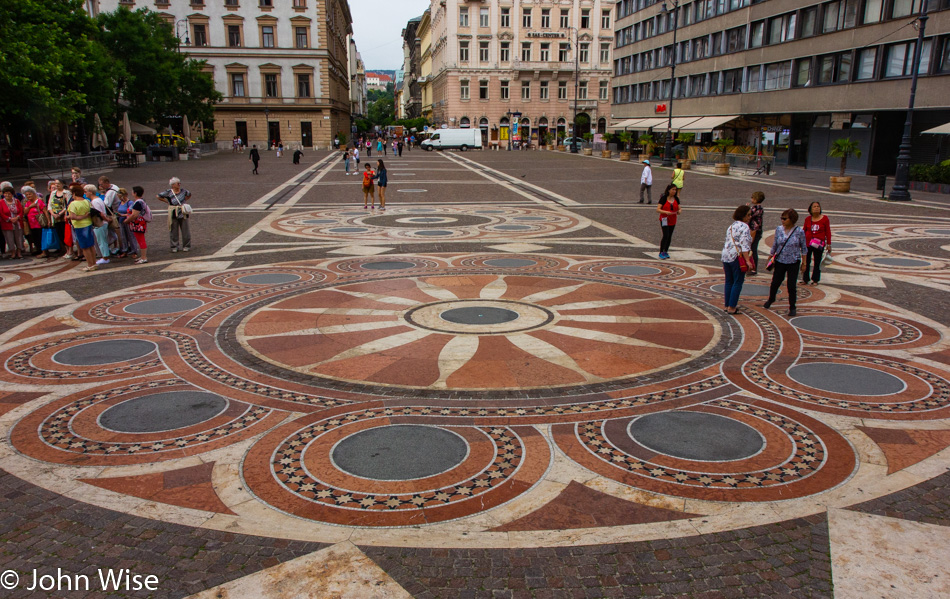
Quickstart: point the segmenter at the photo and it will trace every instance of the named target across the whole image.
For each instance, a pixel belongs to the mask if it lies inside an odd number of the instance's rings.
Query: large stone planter
[[[691,170],[691,161],[689,160],[682,160],[682,168],[684,171],[687,170]]]
[[[566,152],[567,150],[567,146],[565,145],[559,145],[558,144],[557,149],[559,152]]]
[[[583,148],[582,151],[583,151],[583,155],[588,156],[592,156],[593,150],[590,148]]]
[[[852,181],[852,177],[838,177],[832,176],[830,179],[830,191],[837,193],[849,193]]]
[[[627,152],[621,151],[619,155],[619,160],[622,161],[630,161],[631,156],[631,152]]]
[[[610,149],[606,150],[602,150],[601,153],[601,157],[604,158],[610,158],[612,157],[612,153]]]
[[[714,174],[719,175],[729,175],[730,169],[729,163],[716,163],[714,169]]]

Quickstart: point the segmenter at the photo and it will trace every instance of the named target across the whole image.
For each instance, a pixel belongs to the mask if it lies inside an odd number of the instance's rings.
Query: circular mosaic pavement
[[[470,253],[335,258],[190,276],[58,308],[9,332],[0,348],[0,381],[37,390],[37,395],[0,413],[0,430],[11,443],[4,468],[47,488],[113,509],[135,512],[146,500],[149,518],[257,534],[327,541],[358,537],[363,544],[426,545],[435,534],[448,546],[495,546],[499,532],[512,532],[523,547],[601,542],[643,535],[682,534],[681,518],[711,531],[807,515],[896,491],[897,478],[884,476],[890,449],[873,443],[877,429],[913,435],[950,416],[950,380],[944,329],[922,317],[847,291],[820,286],[801,289],[796,319],[760,308],[756,285],[745,285],[742,314],[734,318],[722,312],[721,272],[699,266],[607,257]],[[501,235],[500,226],[558,226],[545,210],[478,209],[469,225],[454,211],[414,207],[381,224],[357,210],[322,211],[299,216],[299,229],[378,228],[409,235],[425,230]],[[577,483],[619,501],[668,511],[670,523],[591,528],[558,518],[597,506],[563,506],[564,486]],[[200,461],[214,467],[200,493],[212,495],[183,508],[150,500],[149,483]],[[557,527],[535,527],[542,521],[561,521]]]

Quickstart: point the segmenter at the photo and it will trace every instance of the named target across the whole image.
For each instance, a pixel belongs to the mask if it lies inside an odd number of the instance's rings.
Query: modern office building
[[[347,0],[89,0],[87,8],[91,14],[114,11],[121,6],[133,10],[144,8],[157,12],[169,22],[182,42],[182,50],[194,58],[207,61],[207,69],[223,99],[216,107],[214,128],[218,130],[218,139],[229,142],[234,135],[260,146],[277,141],[287,145],[328,146],[336,133],[349,133],[351,105],[348,57],[352,20]]]
[[[921,0],[698,0],[661,3],[656,0],[622,0],[616,4],[612,124],[621,129],[666,133],[668,115],[673,114],[673,129],[709,135],[714,127],[743,146],[775,154],[777,163],[827,170],[835,170],[840,162],[827,156],[833,140],[847,136],[861,144],[862,156],[848,161],[852,173],[893,174],[908,106]],[[924,130],[950,122],[950,0],[930,0],[920,64],[913,129],[913,162],[930,163],[950,152],[947,136],[920,134]],[[675,79],[671,78],[675,59]]]
[[[431,41],[428,47],[421,42],[423,61],[431,60],[431,74],[424,76],[431,92],[431,119],[438,127],[480,127],[485,145],[507,144],[510,123],[512,137],[536,143],[548,132],[557,131],[561,137],[570,132],[576,111],[579,135],[590,130],[605,132],[610,116],[609,88],[612,61],[614,2],[605,0],[538,0],[531,2],[508,0],[435,0],[430,4]]]

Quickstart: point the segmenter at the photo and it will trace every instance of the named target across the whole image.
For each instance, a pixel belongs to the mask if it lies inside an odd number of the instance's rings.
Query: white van
[[[440,150],[449,149],[457,149],[464,151],[471,149],[481,149],[481,133],[480,129],[474,128],[467,128],[465,129],[439,129],[428,139],[421,142],[421,147],[425,150],[430,151],[434,149]]]

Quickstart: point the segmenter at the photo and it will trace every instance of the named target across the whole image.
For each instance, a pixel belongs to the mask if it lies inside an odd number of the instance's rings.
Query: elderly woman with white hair
[[[29,240],[32,255],[39,255],[42,259],[47,257],[47,252],[42,250],[42,230],[49,226],[46,206],[42,199],[37,193],[34,187],[28,185],[21,187],[21,193],[25,196],[24,209],[25,216],[30,229],[29,234]]]
[[[192,194],[181,186],[180,178],[174,177],[169,180],[170,189],[156,195],[156,198],[168,204],[168,223],[172,253],[180,251],[190,252],[190,237],[189,216],[191,212],[191,206],[186,204]]]
[[[22,205],[16,197],[12,184],[4,181],[0,186],[0,193],[2,197],[0,201],[0,228],[5,242],[6,250],[11,253],[10,258],[22,258],[23,234],[23,219],[24,215]]]

